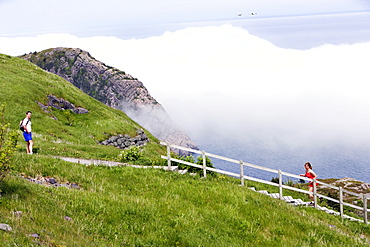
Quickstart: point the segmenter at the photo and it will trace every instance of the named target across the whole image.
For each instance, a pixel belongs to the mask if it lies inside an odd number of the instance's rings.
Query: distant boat
[[[257,13],[255,12],[251,12],[250,15],[257,15]]]
[[[242,13],[239,13],[238,15],[239,17],[242,16]]]

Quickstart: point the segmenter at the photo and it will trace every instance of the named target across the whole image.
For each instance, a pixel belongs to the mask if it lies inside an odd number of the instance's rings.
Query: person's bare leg
[[[313,203],[314,200],[314,198],[313,194],[309,194],[310,199]],[[310,187],[309,190],[309,192],[313,192],[313,187]]]
[[[31,155],[33,152],[33,140],[31,140],[28,142],[28,146],[29,152]]]
[[[29,146],[29,141],[27,141],[26,144],[26,151],[28,155],[30,153]]]

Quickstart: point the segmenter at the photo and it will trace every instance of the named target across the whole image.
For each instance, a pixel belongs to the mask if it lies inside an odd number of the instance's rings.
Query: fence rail
[[[344,217],[343,206],[347,206],[358,210],[363,211],[364,223],[368,224],[368,218],[367,216],[370,209],[367,209],[367,200],[369,199],[366,194],[359,194],[346,190],[341,187],[334,186],[317,180],[304,177],[279,170],[269,168],[244,162],[241,160],[237,160],[206,152],[183,147],[163,142],[161,144],[167,146],[167,156],[161,156],[161,158],[166,159],[169,169],[171,166],[171,162],[175,162],[186,165],[198,168],[203,169],[203,176],[206,177],[207,171],[210,171],[234,177],[239,177],[241,181],[241,185],[244,186],[244,181],[247,180],[271,185],[279,188],[279,195],[280,199],[283,199],[283,189],[285,189],[307,194],[311,194],[314,196],[315,208],[317,208],[317,198],[320,197],[339,204],[340,210],[340,215]],[[206,156],[237,164],[240,166],[240,174],[206,166]],[[201,165],[188,162],[171,157],[171,148],[182,150],[192,153],[201,155],[203,159],[203,164]],[[273,182],[249,176],[244,174],[244,166],[278,174],[279,182],[278,184]],[[282,183],[282,175],[305,180],[313,183],[313,192],[289,186]],[[339,199],[332,198],[321,194],[317,193],[317,187],[316,183],[339,191]],[[363,200],[363,208],[343,201],[343,195],[344,193],[352,195]]]

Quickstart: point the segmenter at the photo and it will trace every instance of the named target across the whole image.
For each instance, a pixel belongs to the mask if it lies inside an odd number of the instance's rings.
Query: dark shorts
[[[31,141],[29,140],[33,140],[32,137],[32,132],[26,133],[28,132],[23,132],[23,135],[26,142]]]

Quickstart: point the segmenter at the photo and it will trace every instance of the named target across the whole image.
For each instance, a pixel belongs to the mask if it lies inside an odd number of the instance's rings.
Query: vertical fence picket
[[[243,161],[241,160],[239,161],[240,165],[240,174],[241,186],[244,186],[244,168]]]
[[[203,174],[206,179],[206,160],[205,151],[202,151],[203,166]]]
[[[343,211],[343,191],[342,187],[339,187],[339,197],[340,215],[342,218],[344,214]]]
[[[167,143],[167,156],[168,168],[171,169],[171,156],[170,149],[170,145],[171,144]]]
[[[317,179],[313,178],[313,190],[314,202],[314,206],[317,210],[317,189],[316,180]]]
[[[282,178],[282,174],[281,170],[278,170],[279,187],[279,197],[282,201],[283,199],[283,192],[282,188],[283,190],[282,185],[283,185]]]
[[[367,195],[365,194],[363,194],[363,205],[364,219],[364,223],[366,224],[368,223],[367,214]]]

